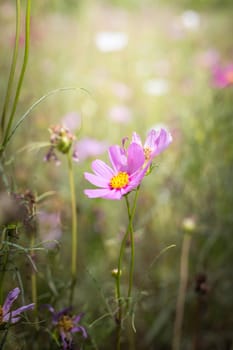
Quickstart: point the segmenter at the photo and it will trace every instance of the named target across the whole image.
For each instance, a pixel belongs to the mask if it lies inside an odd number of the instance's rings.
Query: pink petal
[[[83,192],[90,198],[102,198],[106,199],[117,200],[121,199],[122,195],[120,191],[108,189],[87,189]]]
[[[98,160],[98,159],[92,162],[92,168],[94,172],[97,176],[100,176],[107,179],[111,179],[114,174],[113,170],[105,163],[101,160]]]
[[[135,172],[140,169],[143,165],[145,161],[145,158],[144,153],[142,148],[139,144],[135,143],[131,143],[128,148],[128,173],[131,174]]]
[[[110,146],[108,152],[111,163],[115,172],[124,171],[126,171],[125,170],[127,166],[127,158],[124,150],[118,145],[112,145],[114,146]]]
[[[84,193],[90,198],[105,198],[105,196],[109,194],[110,190],[111,189],[86,189],[85,191],[84,189]]]
[[[132,139],[132,143],[136,143],[142,147],[143,147],[142,144],[142,142],[140,136],[135,132],[133,132]]]
[[[105,179],[105,178],[98,176],[95,175],[90,173],[85,172],[84,175],[85,179],[89,181],[92,184],[96,186],[105,188],[108,187],[109,181],[109,179]]]

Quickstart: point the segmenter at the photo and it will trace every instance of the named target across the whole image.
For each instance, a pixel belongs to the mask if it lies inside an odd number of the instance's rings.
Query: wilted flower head
[[[148,134],[145,142],[143,146],[140,136],[135,132],[133,134],[132,138],[132,142],[137,143],[143,150],[145,158],[145,164],[150,163],[152,162],[154,158],[169,146],[169,145],[172,141],[172,136],[166,129],[162,128],[158,130],[156,130],[152,129]]]
[[[9,292],[7,296],[3,305],[4,306],[0,306],[0,325],[4,324],[5,323],[9,323],[13,324],[19,321],[22,312],[33,309],[35,305],[34,303],[29,304],[24,306],[22,306],[13,311],[10,310],[12,305],[17,298],[18,298],[20,291],[20,290],[17,286],[16,288]]]
[[[83,314],[76,315],[72,315],[71,313],[72,309],[71,307],[65,308],[58,312],[55,312],[54,308],[50,305],[45,305],[53,315],[52,322],[53,326],[55,326],[57,331],[58,332],[61,339],[62,347],[63,350],[72,350],[73,348],[73,339],[72,334],[74,333],[81,332],[83,337],[87,339],[87,333],[84,327],[79,324],[80,321],[83,316]]]
[[[219,65],[216,65],[213,69],[213,83],[215,87],[220,88],[224,88],[228,86],[233,85],[233,64],[231,63],[224,67]]]
[[[34,194],[31,190],[27,190],[23,193],[12,193],[11,196],[12,199],[18,207],[19,209],[19,214],[20,214],[18,219],[19,223],[22,223],[26,233],[30,234],[36,230],[36,208],[37,204],[35,195]]]
[[[84,175],[87,180],[94,185],[100,187],[100,189],[87,189],[83,192],[90,198],[97,198],[99,197],[107,199],[118,200],[123,196],[139,186],[147,170],[142,168],[145,160],[143,149],[136,143],[131,143],[126,151],[126,149],[115,144],[108,148],[108,153],[112,168],[102,161],[98,159],[92,162],[92,167],[94,174],[85,172]]]
[[[57,125],[50,128],[49,129],[50,135],[51,133],[50,139],[50,143],[51,145],[48,152],[45,157],[45,161],[49,161],[51,160],[55,161],[58,166],[60,164],[60,162],[56,155],[55,150],[56,150],[64,154],[68,154],[72,146],[73,142],[75,139],[75,137],[68,128],[62,125]]]

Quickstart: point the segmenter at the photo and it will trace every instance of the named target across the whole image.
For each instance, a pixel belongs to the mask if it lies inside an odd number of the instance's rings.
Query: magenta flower
[[[230,64],[224,67],[218,65],[213,68],[213,83],[215,87],[220,88],[224,88],[233,84],[233,64]]]
[[[55,312],[54,308],[50,305],[43,305],[47,307],[48,307],[49,311],[53,314],[52,323],[57,329],[58,332],[61,339],[62,345],[62,349],[65,350],[69,350],[73,349],[73,341],[72,334],[79,332],[81,332],[83,337],[87,339],[87,333],[84,327],[79,324],[80,321],[83,315],[84,314],[75,315],[77,316],[72,316],[71,313],[72,308],[70,307],[65,308],[58,312]]]
[[[16,288],[9,292],[3,305],[4,306],[0,306],[0,325],[4,324],[5,323],[11,323],[13,324],[19,321],[22,312],[33,309],[35,305],[34,303],[19,307],[19,308],[13,311],[10,311],[11,307],[14,302],[18,297],[20,292],[20,290],[17,286]]]
[[[140,136],[135,132],[133,134],[132,139],[132,143],[137,143],[142,149],[144,153],[145,159],[146,164],[151,163],[155,157],[168,147],[169,145],[172,141],[172,136],[166,129],[162,128],[158,130],[156,130],[152,129],[148,134],[145,142],[143,146]]]
[[[145,158],[143,150],[137,143],[132,142],[129,146],[127,150],[116,145],[109,147],[108,153],[112,168],[102,161],[98,159],[92,162],[92,168],[94,174],[85,172],[84,175],[89,182],[94,185],[100,187],[100,189],[87,189],[83,192],[90,198],[97,198],[99,197],[114,200],[119,200],[128,193],[139,186],[148,168],[142,166],[145,164]]]

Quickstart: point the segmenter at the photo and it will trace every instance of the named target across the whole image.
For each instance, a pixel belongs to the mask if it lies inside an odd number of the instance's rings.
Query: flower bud
[[[196,219],[195,221],[194,217],[187,217],[183,219],[182,226],[183,230],[188,233],[193,233],[196,229]]]
[[[120,273],[118,273],[118,268],[114,268],[114,270],[113,268],[111,272],[112,276],[112,277],[117,278],[122,275],[122,271],[120,269]]]

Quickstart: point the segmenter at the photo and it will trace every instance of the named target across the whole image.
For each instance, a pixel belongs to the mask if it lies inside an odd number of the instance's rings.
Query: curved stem
[[[73,297],[73,293],[77,278],[77,249],[78,245],[77,226],[77,221],[76,204],[75,185],[74,180],[73,167],[72,156],[70,151],[68,154],[68,165],[69,179],[70,189],[71,201],[72,223],[72,252],[71,271],[71,275],[72,279],[71,286],[70,303],[72,304]]]
[[[21,15],[20,4],[20,0],[16,0],[16,27],[15,38],[15,42],[12,60],[11,66],[8,83],[6,93],[3,109],[1,121],[1,128],[2,134],[4,134],[5,122],[6,115],[10,97],[11,90],[12,88],[15,71],[18,54],[19,41],[20,31],[20,19]]]
[[[26,20],[25,23],[25,46],[23,63],[18,83],[11,113],[9,119],[5,134],[4,135],[4,139],[2,145],[3,149],[4,148],[6,143],[7,143],[9,133],[10,133],[11,128],[15,113],[20,93],[21,88],[25,73],[28,60],[29,53],[29,49],[30,29],[30,20],[31,4],[31,0],[27,0]]]

